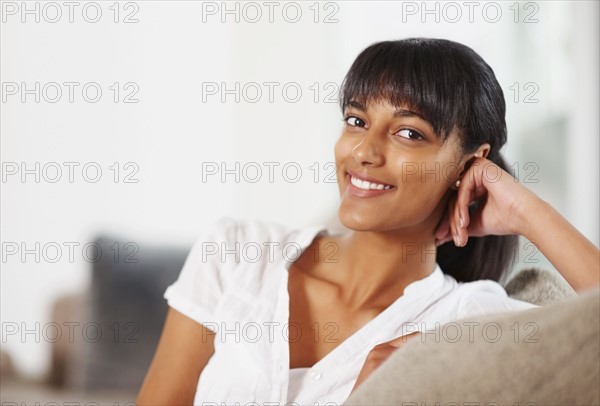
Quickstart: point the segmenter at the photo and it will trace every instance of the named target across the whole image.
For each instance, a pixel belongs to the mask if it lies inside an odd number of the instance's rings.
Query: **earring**
[[[455,183],[456,190],[457,189],[458,189],[460,185],[461,181],[459,178]]]

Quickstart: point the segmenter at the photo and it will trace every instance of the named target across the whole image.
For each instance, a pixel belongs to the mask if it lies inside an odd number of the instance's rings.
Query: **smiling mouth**
[[[394,188],[394,186],[372,182],[366,181],[352,176],[352,175],[348,174],[351,184],[357,188],[363,190],[389,190]]]

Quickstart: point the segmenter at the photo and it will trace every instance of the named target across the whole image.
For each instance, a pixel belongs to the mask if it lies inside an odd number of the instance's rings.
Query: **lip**
[[[392,185],[387,183],[365,175],[360,175],[350,171],[346,171],[347,188],[348,192],[352,195],[359,197],[373,197],[385,194],[393,191],[397,188]],[[362,180],[380,184],[389,185],[392,187],[390,189],[376,190],[372,189],[368,190],[361,189],[355,186],[351,182],[351,176]]]

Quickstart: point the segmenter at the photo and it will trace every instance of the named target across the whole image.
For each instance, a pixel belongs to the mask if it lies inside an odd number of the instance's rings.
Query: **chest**
[[[291,272],[288,284],[289,290],[289,336],[290,368],[311,367],[334,350],[352,335],[377,315],[378,309],[370,310],[352,311],[341,301],[337,299],[333,289],[316,281],[304,278],[300,275]]]

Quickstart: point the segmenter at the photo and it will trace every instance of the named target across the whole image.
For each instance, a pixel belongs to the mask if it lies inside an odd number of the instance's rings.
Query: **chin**
[[[380,230],[381,225],[377,224],[377,221],[359,215],[358,216],[356,212],[352,213],[347,213],[341,210],[338,210],[338,217],[341,224],[345,227],[351,230],[356,231],[376,231]]]

